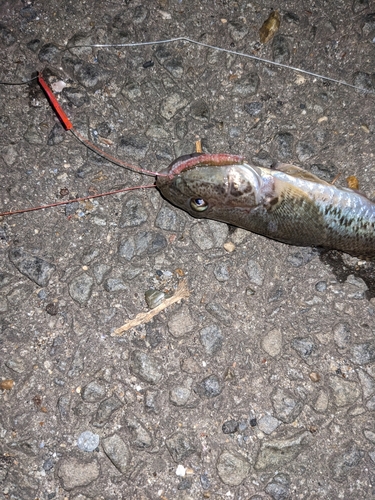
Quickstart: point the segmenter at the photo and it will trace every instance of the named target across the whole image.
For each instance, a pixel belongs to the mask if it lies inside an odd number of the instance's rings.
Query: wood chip
[[[141,324],[148,323],[152,318],[158,314],[163,310],[173,304],[179,302],[183,299],[189,297],[190,293],[187,286],[187,280],[180,281],[180,283],[175,293],[172,297],[165,299],[163,302],[153,309],[145,313],[139,313],[136,317],[114,331],[110,336],[122,336],[124,332],[129,330]]]

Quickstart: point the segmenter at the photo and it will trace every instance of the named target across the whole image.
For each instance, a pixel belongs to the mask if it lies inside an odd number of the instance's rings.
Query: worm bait
[[[375,204],[365,196],[352,189],[337,187],[322,180],[299,167],[288,164],[278,164],[272,169],[250,165],[243,157],[227,154],[196,154],[180,157],[172,163],[167,171],[157,178],[156,185],[166,200],[197,218],[207,218],[227,223],[288,244],[300,246],[312,246],[339,250],[358,257],[369,259],[375,258]]]

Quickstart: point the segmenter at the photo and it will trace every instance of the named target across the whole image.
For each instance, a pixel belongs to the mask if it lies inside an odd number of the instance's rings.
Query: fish
[[[351,188],[338,187],[323,180],[300,167],[291,164],[279,163],[272,168],[256,166],[247,161],[244,157],[230,154],[217,154],[196,153],[178,158],[161,175],[156,177],[156,186],[164,198],[172,204],[197,218],[205,218],[223,222],[287,244],[298,246],[307,246],[340,251],[362,259],[373,260],[375,256],[375,203],[359,192]]]

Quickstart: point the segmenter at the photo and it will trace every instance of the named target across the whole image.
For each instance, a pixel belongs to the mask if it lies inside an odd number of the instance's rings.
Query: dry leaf
[[[14,385],[14,381],[11,379],[7,379],[0,382],[0,389],[3,390],[10,390],[12,389]]]
[[[347,184],[350,189],[358,190],[359,188],[359,182],[357,177],[353,175],[346,178]]]
[[[267,20],[263,24],[259,31],[261,43],[265,44],[272,39],[279,29],[281,19],[278,11],[272,11]]]

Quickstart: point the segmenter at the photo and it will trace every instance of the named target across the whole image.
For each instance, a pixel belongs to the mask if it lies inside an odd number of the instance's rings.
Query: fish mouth
[[[171,178],[187,170],[201,166],[224,166],[243,163],[246,160],[242,156],[223,153],[214,154],[204,153],[192,153],[192,154],[180,156],[171,163],[168,168],[163,174],[168,176]]]

